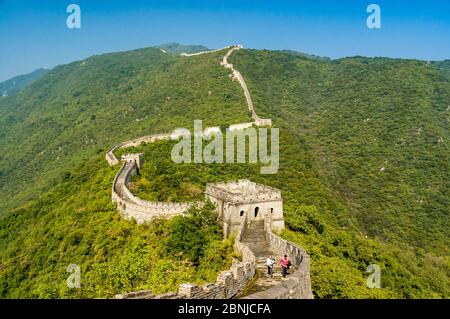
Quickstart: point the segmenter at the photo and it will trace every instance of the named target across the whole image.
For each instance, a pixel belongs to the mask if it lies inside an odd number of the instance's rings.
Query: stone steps
[[[278,263],[281,256],[278,256],[272,252],[269,248],[264,229],[264,221],[255,221],[257,222],[252,222],[244,232],[242,242],[250,248],[255,255],[256,259],[256,280],[251,285],[247,286],[244,293],[240,297],[263,291],[274,286],[287,279],[282,277],[282,270]],[[274,267],[274,272],[272,278],[270,278],[267,272],[266,260],[269,256],[273,256],[277,262]],[[291,273],[295,270],[291,267],[288,273]]]

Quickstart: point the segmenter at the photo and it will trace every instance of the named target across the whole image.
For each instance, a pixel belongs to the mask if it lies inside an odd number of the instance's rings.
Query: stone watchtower
[[[281,192],[277,189],[243,179],[237,181],[211,184],[207,184],[205,192],[206,198],[216,205],[219,219],[223,221],[224,237],[226,238],[234,232],[239,230],[240,225],[245,215],[247,216],[247,221],[250,225],[254,221],[267,219],[271,221],[271,225],[272,229],[284,229],[283,209]]]
[[[124,162],[129,163],[134,161],[136,164],[138,169],[140,169],[143,165],[144,160],[143,159],[143,153],[138,153],[140,154],[126,154],[121,156],[121,161]]]

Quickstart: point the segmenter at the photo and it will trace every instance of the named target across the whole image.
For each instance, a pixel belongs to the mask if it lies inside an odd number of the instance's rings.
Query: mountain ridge
[[[184,45],[174,42],[169,42],[171,43],[167,43],[156,46],[154,47],[163,50],[163,52],[171,54],[180,55],[184,53],[185,54],[189,54],[196,53],[204,51],[208,51],[211,50],[206,47],[207,46],[199,45]]]
[[[49,70],[43,68],[39,68],[32,72],[16,76],[15,76],[0,83],[0,91],[1,97],[5,97],[17,94],[29,85],[44,76]]]
[[[352,58],[336,61],[322,61],[280,52],[255,50],[240,50],[229,59],[240,70],[252,95],[254,105],[261,117],[272,118],[275,126],[280,128],[281,166],[277,176],[260,176],[256,167],[249,165],[203,167],[177,166],[169,161],[170,144],[143,146],[146,152],[153,153],[154,163],[144,166],[141,178],[134,181],[139,193],[154,193],[158,197],[174,197],[195,193],[206,180],[244,176],[283,190],[287,227],[283,236],[305,248],[311,256],[311,277],[315,296],[321,298],[356,298],[386,296],[407,298],[430,297],[448,297],[448,277],[444,274],[448,251],[446,207],[448,200],[448,165],[444,156],[448,154],[447,105],[450,95],[449,83],[439,71],[420,61]],[[66,262],[79,260],[98,292],[83,290],[78,296],[106,296],[124,289],[118,282],[102,282],[103,273],[96,270],[96,259],[116,270],[112,278],[129,278],[118,258],[123,249],[130,251],[135,238],[129,234],[146,234],[141,228],[118,220],[109,195],[114,172],[104,165],[99,155],[120,141],[147,134],[166,132],[180,126],[191,128],[194,119],[203,119],[206,126],[222,126],[251,120],[239,83],[229,81],[229,73],[219,65],[224,52],[214,52],[191,58],[163,53],[157,47],[97,56],[57,67],[17,95],[0,101],[0,181],[3,197],[0,233],[1,265],[0,296],[71,296],[64,284]],[[374,262],[381,265],[384,290],[370,291],[363,286],[366,267]],[[137,279],[129,279],[133,284],[165,290],[156,276],[161,273],[151,268]],[[121,234],[125,246],[119,248],[101,233]],[[162,239],[152,233],[151,238],[139,242],[140,247],[150,247]],[[172,192],[175,185],[180,185],[181,195]]]

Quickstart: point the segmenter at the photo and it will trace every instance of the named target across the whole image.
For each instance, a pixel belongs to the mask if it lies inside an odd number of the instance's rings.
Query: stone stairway
[[[275,254],[269,249],[269,245],[265,236],[264,225],[264,221],[253,221],[244,232],[242,243],[248,246],[252,250],[255,255],[257,264],[256,267],[256,272],[255,279],[242,291],[235,297],[241,298],[251,294],[263,291],[278,284],[282,281],[288,279],[289,275],[285,278],[282,277],[281,270],[281,266],[279,265],[279,261],[282,257]],[[271,279],[267,273],[266,259],[270,256],[274,257],[276,262],[274,269],[273,277]],[[296,271],[291,267],[289,273]]]

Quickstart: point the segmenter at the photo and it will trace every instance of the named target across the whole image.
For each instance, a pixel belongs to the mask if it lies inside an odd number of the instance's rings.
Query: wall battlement
[[[288,241],[283,239],[272,232],[270,218],[266,218],[265,221],[264,228],[267,242],[268,242],[270,250],[279,256],[288,255],[296,269],[293,273],[289,275],[288,279],[264,291],[252,294],[243,298],[244,299],[262,299],[266,298],[275,299],[314,299],[311,287],[310,274],[310,258],[305,250]]]
[[[112,201],[116,203],[119,211],[125,219],[135,219],[137,223],[144,223],[151,220],[156,217],[162,217],[162,216],[170,218],[182,214],[192,206],[196,205],[200,205],[200,203],[179,203],[157,202],[145,201],[132,194],[127,185],[131,180],[132,175],[136,174],[138,167],[136,160],[129,161],[127,157],[115,178],[113,183],[112,194]]]
[[[269,186],[264,185],[251,182],[251,181],[243,179],[237,181],[208,184],[206,187],[205,194],[234,204],[260,202],[281,200],[281,193],[280,191]]]

